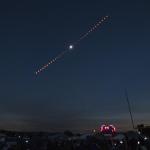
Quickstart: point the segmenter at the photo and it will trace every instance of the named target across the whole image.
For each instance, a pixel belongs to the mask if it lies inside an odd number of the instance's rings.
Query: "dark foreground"
[[[117,133],[113,136],[109,135],[103,135],[99,133],[83,134],[72,134],[70,131],[63,133],[27,133],[1,132],[0,135],[0,150],[150,150],[150,140],[148,135],[144,135],[140,133],[134,132],[132,131],[124,133]]]

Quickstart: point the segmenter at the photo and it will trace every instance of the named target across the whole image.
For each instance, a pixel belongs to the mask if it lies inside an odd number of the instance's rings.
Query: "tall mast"
[[[130,102],[128,97],[128,93],[126,88],[125,93],[126,99],[128,106],[128,108],[130,116],[131,122],[133,129],[135,129],[135,127],[132,113]]]

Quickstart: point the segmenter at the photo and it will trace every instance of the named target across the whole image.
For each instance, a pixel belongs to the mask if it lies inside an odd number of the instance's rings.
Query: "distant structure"
[[[126,88],[125,93],[126,99],[128,106],[128,108],[130,116],[132,127],[134,130],[135,128],[132,112],[130,102],[128,97],[128,93]]]
[[[139,132],[140,135],[141,133],[145,135],[150,136],[150,126],[146,126],[143,124],[139,124],[141,125],[137,125],[137,128]]]
[[[115,134],[116,133],[116,129],[114,125],[101,125],[100,130],[101,133],[105,135],[110,135],[110,136]]]

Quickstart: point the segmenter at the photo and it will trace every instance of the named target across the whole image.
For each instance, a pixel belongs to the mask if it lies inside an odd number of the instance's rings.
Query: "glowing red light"
[[[104,134],[114,134],[116,132],[116,128],[112,125],[102,125],[100,128],[100,132]]]

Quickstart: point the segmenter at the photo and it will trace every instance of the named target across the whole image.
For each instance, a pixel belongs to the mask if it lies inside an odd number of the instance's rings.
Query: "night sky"
[[[103,123],[110,123],[116,125],[119,129],[124,130],[130,129],[131,125],[124,92],[127,87],[128,93],[136,125],[142,123],[149,124],[150,110],[150,32],[150,2],[145,0],[128,1],[98,0],[58,0],[6,0],[0,2],[0,128],[3,129],[34,131],[62,131],[68,129],[81,131],[96,128]],[[87,32],[91,26],[105,15],[111,16],[104,24],[85,39],[70,53],[52,65],[38,76],[35,75],[35,71],[44,64],[61,52],[67,48],[69,44],[79,39],[81,35]]]

